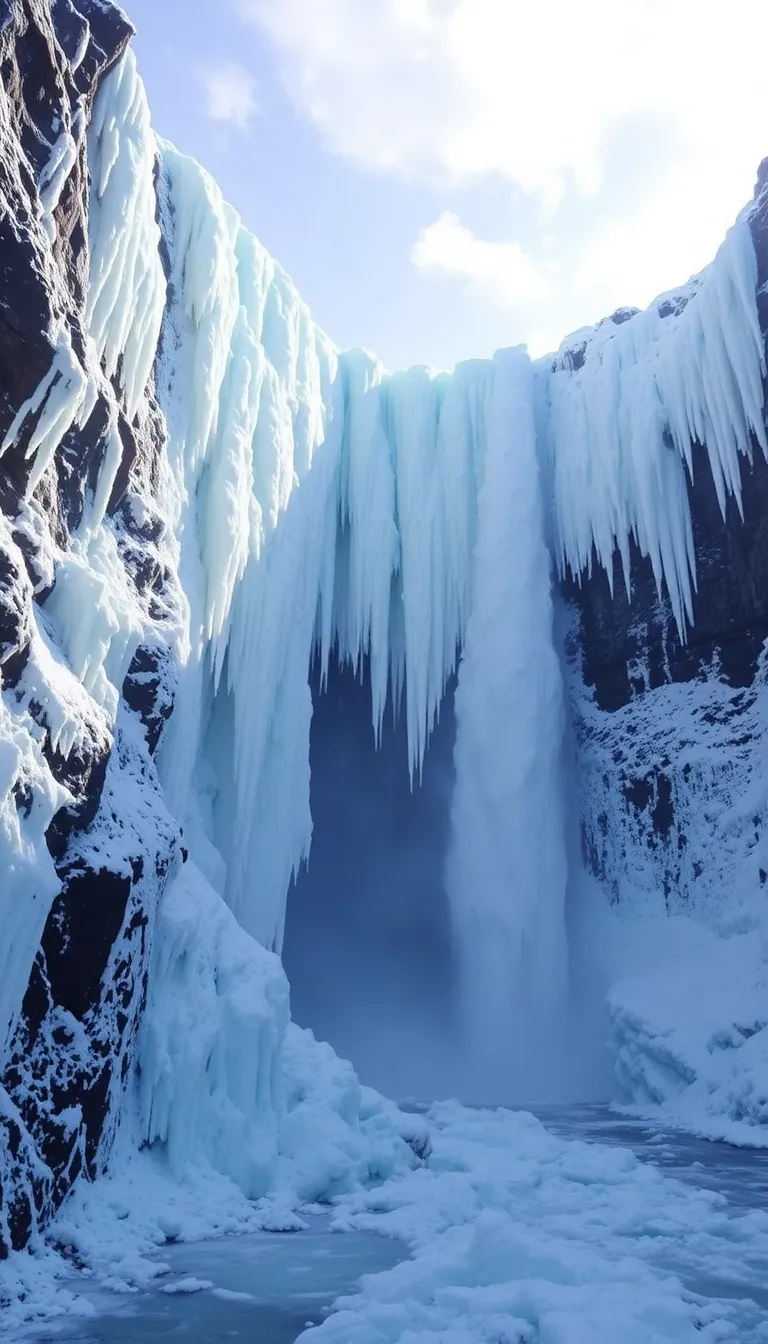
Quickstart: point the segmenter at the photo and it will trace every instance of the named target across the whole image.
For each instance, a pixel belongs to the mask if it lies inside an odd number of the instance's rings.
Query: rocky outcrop
[[[0,670],[6,703],[33,721],[50,774],[69,799],[54,815],[45,836],[61,887],[50,909],[20,1014],[13,1025],[0,1092],[0,1254],[25,1244],[34,1226],[50,1217],[80,1172],[94,1177],[106,1161],[145,991],[154,912],[166,881],[181,861],[178,828],[165,811],[152,760],[173,701],[173,666],[163,639],[140,641],[129,665],[122,706],[113,724],[87,693],[78,700],[74,738],[64,743],[50,707],[56,703],[46,671],[45,650],[55,650],[55,598],[66,555],[81,527],[109,447],[109,428],[117,423],[122,451],[106,510],[120,561],[148,631],[179,600],[175,579],[159,553],[162,525],[152,513],[153,478],[165,430],[150,393],[132,423],[125,414],[118,385],[103,384],[86,422],[69,430],[32,491],[29,487],[35,456],[28,449],[42,410],[29,415],[18,434],[8,434],[19,408],[43,385],[55,353],[54,332],[65,333],[77,358],[83,361],[88,265],[89,195],[85,132],[99,84],[121,55],[132,31],[121,10],[104,0],[0,0],[0,445]],[[145,500],[139,521],[130,504],[131,493]],[[31,799],[19,788],[17,808],[31,807]]]

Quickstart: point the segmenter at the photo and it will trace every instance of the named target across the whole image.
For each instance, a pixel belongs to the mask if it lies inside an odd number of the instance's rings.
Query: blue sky
[[[526,341],[535,355],[555,347],[564,335],[626,303],[640,306],[706,264],[741,205],[750,197],[758,163],[768,152],[768,88],[760,64],[768,43],[768,7],[763,0],[730,0],[727,8],[704,0],[528,0],[123,0],[138,31],[135,45],[157,131],[205,164],[250,227],[292,275],[318,321],[340,346],[367,345],[393,369],[417,362],[450,368],[457,360]]]

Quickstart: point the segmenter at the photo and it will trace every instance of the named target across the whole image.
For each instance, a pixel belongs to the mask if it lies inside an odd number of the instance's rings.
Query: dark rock
[[[114,744],[99,707],[85,708],[74,747],[65,754],[54,747],[46,695],[31,695],[24,676],[38,625],[55,645],[55,629],[47,630],[44,604],[56,582],[56,550],[67,552],[71,535],[83,522],[102,465],[108,430],[117,421],[123,449],[108,507],[120,557],[148,623],[175,621],[181,601],[177,579],[159,553],[165,529],[152,502],[159,478],[157,460],[165,445],[165,426],[150,391],[135,423],[128,425],[117,390],[100,395],[87,424],[70,429],[34,492],[35,524],[25,501],[32,461],[25,453],[40,413],[31,413],[0,459],[0,673],[4,688],[39,725],[43,753],[53,778],[68,789],[72,801],[55,815],[45,837],[61,881],[13,1034],[0,1087],[0,1254],[25,1245],[35,1228],[52,1216],[80,1172],[96,1176],[108,1157],[146,989],[151,928],[164,885],[181,860],[176,826],[165,811],[151,759],[172,706],[177,672],[162,640],[139,647],[129,669]],[[36,189],[55,139],[81,106],[88,118],[101,79],[120,57],[133,30],[120,9],[106,0],[0,0],[0,73],[6,117],[0,143],[0,372],[0,444],[24,403],[46,377],[54,354],[48,332],[65,326],[77,357],[83,355],[89,196],[84,145],[55,208],[55,239],[52,245],[41,223]],[[33,804],[28,787],[19,781],[13,795],[21,815]],[[141,511],[124,504],[130,493],[143,502]]]

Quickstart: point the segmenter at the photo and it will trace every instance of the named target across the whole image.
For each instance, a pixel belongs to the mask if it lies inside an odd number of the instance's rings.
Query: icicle
[[[155,358],[165,304],[166,284],[159,253],[160,231],[156,219],[156,201],[154,179],[156,148],[145,92],[130,47],[99,88],[88,132],[89,167],[91,180],[90,223],[90,281],[85,315],[98,357],[108,378],[118,375],[129,420],[134,418],[145,392]]]
[[[64,437],[78,417],[88,388],[88,381],[74,353],[68,332],[62,332],[57,337],[50,369],[31,396],[20,407],[0,447],[0,456],[15,443],[26,421],[34,415],[39,415],[26,450],[26,458],[34,458],[34,464],[28,481],[27,494],[31,495],[51,462]]]
[[[577,575],[589,568],[593,548],[611,580],[614,548],[620,549],[625,581],[629,588],[628,538],[633,534],[642,553],[650,558],[660,595],[665,584],[681,638],[692,620],[695,565],[685,469],[691,470],[691,444],[705,444],[722,513],[731,495],[741,510],[739,454],[750,456],[752,434],[768,455],[763,409],[764,351],[755,298],[757,271],[747,214],[732,227],[710,268],[675,299],[675,311],[665,317],[663,300],[617,327],[608,320],[587,335],[581,366],[573,370],[566,342],[549,379],[549,455],[561,568]]]
[[[348,529],[348,578],[343,633],[339,639],[342,656],[351,659],[356,668],[366,655],[370,656],[373,724],[377,743],[380,737],[389,681],[389,625],[392,579],[398,563],[399,540],[395,517],[395,466],[382,422],[380,390],[384,371],[378,362],[364,351],[354,351],[342,357],[347,383],[345,442],[346,489],[341,506],[342,522]]]
[[[745,220],[733,231],[709,273],[678,298],[677,313],[663,319],[657,307],[618,326],[608,322],[585,336],[578,367],[565,349],[552,372],[531,368],[521,354],[460,365],[451,377],[420,368],[389,376],[366,351],[338,352],[317,328],[289,279],[244,228],[206,172],[166,144],[161,146],[161,204],[173,286],[157,389],[168,421],[170,482],[164,505],[189,606],[178,648],[182,669],[175,711],[162,749],[161,771],[172,802],[200,834],[195,860],[218,881],[238,919],[268,947],[280,947],[288,883],[310,848],[308,662],[317,652],[323,684],[333,648],[358,671],[370,660],[373,733],[379,741],[388,698],[396,715],[404,698],[411,779],[417,775],[460,647],[465,646],[468,678],[484,597],[476,566],[489,562],[482,529],[517,553],[478,485],[496,477],[499,508],[527,490],[536,559],[488,596],[530,625],[538,601],[542,623],[532,646],[546,663],[550,624],[547,538],[562,569],[589,573],[595,554],[612,581],[616,549],[629,593],[631,538],[650,560],[659,590],[666,586],[680,631],[692,620],[695,563],[686,478],[693,439],[707,443],[721,501],[739,490],[738,457],[754,432],[762,446],[762,353],[754,299],[754,258]],[[102,178],[118,159],[120,137],[105,116],[99,140]],[[538,434],[550,513],[544,506],[530,458]],[[500,425],[506,414],[519,456],[510,457]],[[203,781],[196,792],[188,782],[196,770]]]

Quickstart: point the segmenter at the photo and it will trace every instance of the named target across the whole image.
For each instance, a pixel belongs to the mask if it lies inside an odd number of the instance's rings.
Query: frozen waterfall
[[[560,666],[554,646],[549,554],[544,536],[545,518],[535,434],[533,369],[525,351],[515,350],[497,354],[486,391],[484,476],[478,499],[471,605],[456,693],[456,773],[448,883],[459,964],[462,1013],[468,1049],[478,1071],[479,1084],[495,1072],[497,1088],[503,1085],[503,1069],[521,1065],[518,1037],[541,1042],[544,1026],[555,1019],[565,1000],[567,977],[565,910],[566,865],[561,787],[561,751],[564,716]]]
[[[747,215],[738,221],[709,270],[663,304],[571,337],[554,359],[533,364],[521,350],[462,364],[451,375],[420,368],[390,375],[367,351],[340,352],[316,325],[289,278],[247,230],[203,169],[154,136],[135,63],[129,51],[100,87],[88,135],[92,198],[87,342],[78,356],[61,332],[50,332],[54,358],[44,381],[17,413],[0,455],[33,415],[37,418],[27,452],[36,456],[32,488],[73,423],[83,423],[110,377],[129,420],[142,415],[148,387],[155,393],[168,431],[156,486],[158,548],[184,587],[180,610],[160,612],[152,625],[121,584],[113,520],[106,510],[118,458],[107,452],[88,518],[70,554],[55,556],[57,585],[48,610],[73,671],[103,710],[105,735],[111,731],[127,660],[139,640],[171,649],[179,672],[174,711],[159,752],[159,771],[168,805],[181,824],[206,902],[225,901],[240,926],[268,949],[280,952],[291,879],[311,854],[309,666],[316,657],[324,680],[332,657],[370,675],[372,736],[379,742],[387,713],[403,713],[408,731],[404,788],[418,781],[432,730],[459,658],[455,795],[447,876],[469,1040],[488,1039],[489,1023],[541,1016],[568,987],[564,924],[565,860],[561,790],[562,689],[552,630],[551,566],[579,575],[598,562],[612,575],[617,552],[629,585],[629,538],[651,559],[660,593],[666,590],[682,633],[693,618],[695,562],[686,483],[692,441],[705,441],[721,504],[739,489],[738,455],[767,448],[762,415],[763,349],[755,302],[756,268]],[[57,799],[19,705],[3,699],[0,718],[11,716],[0,775],[27,783],[36,803],[28,818],[0,816],[0,851],[13,853],[14,910]],[[45,910],[0,915],[24,926],[24,968],[28,968]],[[1,1005],[0,1028],[13,1019],[15,1005]],[[141,515],[146,502],[136,494],[127,503]],[[79,619],[86,592],[93,620]]]

